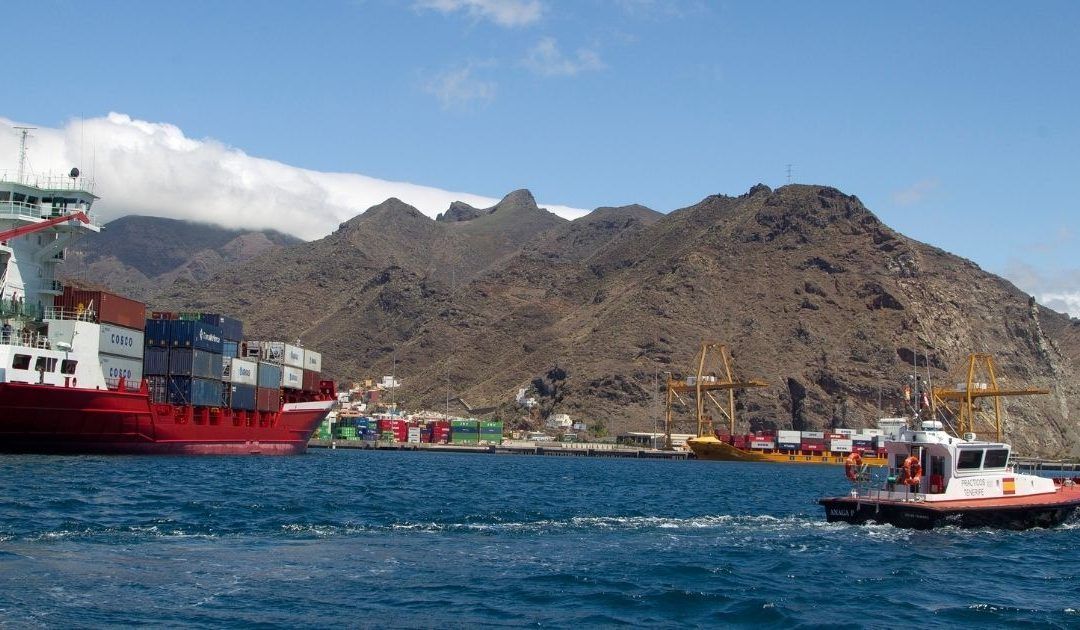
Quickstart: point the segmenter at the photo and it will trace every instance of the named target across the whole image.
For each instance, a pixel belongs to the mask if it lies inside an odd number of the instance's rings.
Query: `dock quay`
[[[1072,460],[1048,460],[1033,458],[1026,458],[1019,457],[1013,458],[1012,462],[1018,470],[1022,470],[1036,473],[1045,471],[1048,472],[1075,472],[1080,471],[1080,461]]]
[[[480,445],[476,446],[452,444],[408,443],[397,443],[354,440],[329,440],[311,439],[308,448],[435,452],[444,453],[460,453],[573,457],[629,458],[640,459],[685,460],[694,458],[690,451],[672,451],[637,448],[606,444],[512,441],[507,441],[499,445]]]

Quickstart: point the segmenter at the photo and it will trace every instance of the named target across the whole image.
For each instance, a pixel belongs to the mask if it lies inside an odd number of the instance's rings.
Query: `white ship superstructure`
[[[76,168],[68,177],[37,178],[0,174],[0,382],[42,383],[104,389],[106,377],[99,354],[99,343],[103,328],[95,321],[93,304],[87,304],[81,309],[54,308],[54,298],[64,291],[56,276],[56,268],[64,259],[65,248],[77,238],[100,229],[91,219],[91,207],[97,198],[91,191],[93,183],[81,177]]]

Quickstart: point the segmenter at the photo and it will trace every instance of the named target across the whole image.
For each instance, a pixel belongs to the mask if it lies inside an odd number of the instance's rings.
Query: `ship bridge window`
[[[14,354],[12,361],[12,369],[26,370],[29,369],[31,359],[31,355],[19,354]]]
[[[1009,449],[987,449],[983,464],[983,468],[1004,468],[1007,464],[1009,453]]]
[[[11,195],[10,191],[0,191],[0,202],[6,202],[10,201],[10,195]]]
[[[35,363],[35,371],[55,372],[58,360],[55,358],[42,356],[44,357],[38,357]]]
[[[981,467],[984,451],[981,449],[968,449],[959,451],[957,466],[957,470],[967,470],[978,469]]]
[[[75,375],[78,360],[64,359],[61,363],[61,373],[67,375]]]

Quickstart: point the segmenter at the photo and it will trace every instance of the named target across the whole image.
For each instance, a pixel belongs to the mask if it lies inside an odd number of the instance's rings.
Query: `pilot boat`
[[[901,428],[896,437],[885,442],[889,467],[870,469],[853,459],[847,464],[847,474],[853,485],[849,495],[823,498],[818,501],[825,509],[827,522],[885,523],[904,528],[927,529],[942,526],[1015,528],[1054,527],[1069,518],[1080,504],[1080,479],[1057,479],[1020,473],[1010,464],[1011,446],[1005,443],[978,440],[971,432],[957,438],[945,431],[940,421],[926,419],[917,429]]]

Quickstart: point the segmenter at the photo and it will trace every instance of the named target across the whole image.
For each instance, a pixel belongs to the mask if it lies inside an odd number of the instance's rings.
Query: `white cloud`
[[[892,200],[895,205],[900,206],[908,206],[918,204],[924,200],[938,189],[940,185],[939,181],[934,178],[927,178],[919,181],[904,189],[892,193]]]
[[[1055,270],[1049,273],[1044,273],[1029,264],[1016,260],[1011,260],[1007,265],[1003,275],[1015,284],[1020,289],[1034,296],[1040,304],[1057,311],[1067,313],[1073,317],[1080,317],[1080,269]]]
[[[489,102],[494,99],[497,87],[495,82],[481,79],[473,75],[476,65],[470,64],[463,67],[449,70],[433,77],[425,83],[423,90],[437,97],[444,109],[462,109],[474,103]]]
[[[606,66],[594,50],[582,48],[578,49],[573,57],[565,55],[559,50],[556,40],[550,37],[545,37],[529,50],[523,64],[538,74],[549,76],[573,76],[582,72],[603,70]]]
[[[512,27],[526,26],[540,20],[544,11],[544,5],[538,0],[417,0],[414,5],[418,8],[435,10],[445,14],[462,11],[474,19],[485,19],[501,26]]]
[[[327,173],[297,168],[280,162],[253,157],[211,139],[199,140],[189,138],[175,125],[134,120],[124,114],[110,113],[107,117],[73,121],[61,129],[40,128],[32,132],[29,147],[28,172],[37,177],[66,174],[73,165],[95,180],[95,193],[102,197],[94,206],[95,218],[102,223],[131,213],[204,222],[232,228],[273,229],[307,239],[319,238],[335,230],[338,224],[391,197],[397,197],[433,217],[457,199],[478,207],[490,207],[498,199],[347,173]],[[19,136],[10,129],[15,123],[0,117],[0,176],[16,177]],[[568,219],[584,215],[586,211],[564,206],[544,206],[551,211]]]

